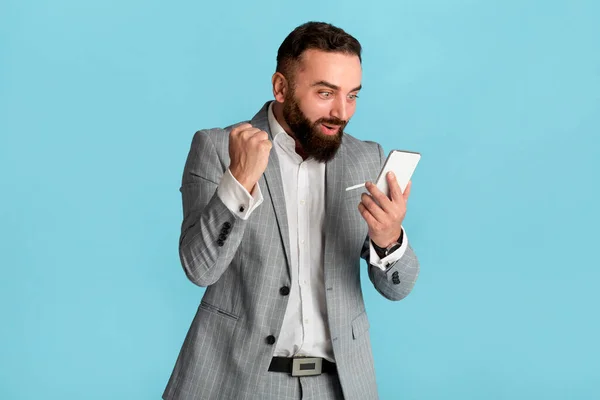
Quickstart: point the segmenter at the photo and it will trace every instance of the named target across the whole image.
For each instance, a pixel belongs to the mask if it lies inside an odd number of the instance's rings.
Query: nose
[[[347,122],[348,112],[348,105],[344,96],[338,96],[335,100],[332,108],[330,114],[331,116]]]

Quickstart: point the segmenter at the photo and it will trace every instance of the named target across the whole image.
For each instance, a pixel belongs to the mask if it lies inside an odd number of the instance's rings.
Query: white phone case
[[[389,154],[379,175],[376,181],[377,187],[384,193],[389,196],[389,190],[386,175],[388,171],[393,171],[403,193],[413,174],[420,159],[421,155],[420,153],[401,150],[392,150]]]

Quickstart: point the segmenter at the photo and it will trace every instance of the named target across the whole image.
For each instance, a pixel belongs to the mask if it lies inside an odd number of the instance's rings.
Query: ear
[[[287,91],[289,87],[288,81],[282,73],[276,72],[272,77],[273,94],[276,101],[280,103],[283,103],[286,97]]]

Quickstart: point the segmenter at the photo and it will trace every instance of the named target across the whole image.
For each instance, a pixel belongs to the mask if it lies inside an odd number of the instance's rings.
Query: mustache
[[[341,126],[342,127],[346,125],[348,121],[339,119],[340,118],[333,117],[331,118],[321,118],[316,121],[316,125],[317,124],[321,123],[329,125]]]

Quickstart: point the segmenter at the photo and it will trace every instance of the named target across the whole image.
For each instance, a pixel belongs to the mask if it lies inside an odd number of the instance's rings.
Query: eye
[[[320,91],[319,94],[321,97],[326,98],[330,98],[333,94],[332,92],[328,91]]]
[[[352,101],[354,101],[359,98],[358,94],[351,94],[347,96],[349,97],[348,98]]]

